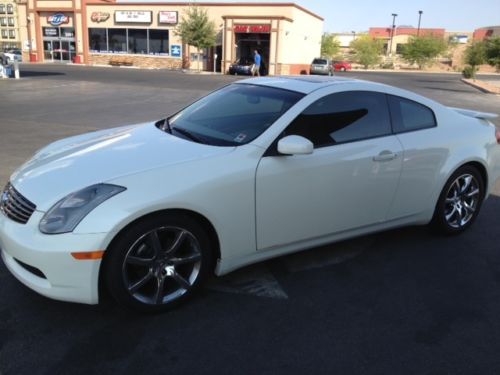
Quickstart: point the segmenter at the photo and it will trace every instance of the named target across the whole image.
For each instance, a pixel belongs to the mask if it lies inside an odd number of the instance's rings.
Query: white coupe
[[[352,237],[406,225],[430,223],[445,233],[458,233],[470,227],[500,174],[500,133],[488,120],[497,115],[447,107],[419,95],[389,86],[352,79],[299,77],[291,78],[260,78],[236,82],[212,93],[175,114],[157,122],[106,130],[62,140],[43,148],[13,174],[2,195],[0,207],[0,245],[3,261],[15,277],[32,289],[50,298],[96,305],[102,286],[120,303],[146,312],[167,309],[189,297],[207,274],[221,275],[258,261]]]

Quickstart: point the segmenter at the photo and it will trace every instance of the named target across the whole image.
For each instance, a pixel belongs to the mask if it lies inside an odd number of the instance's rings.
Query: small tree
[[[486,61],[485,46],[485,42],[474,42],[468,46],[465,51],[464,57],[465,63],[471,66],[470,72],[471,78],[475,79],[475,75],[478,69],[478,66],[485,63]]]
[[[336,55],[337,55],[340,50],[340,43],[337,38],[333,35],[331,34],[325,33],[322,35],[321,42],[321,56],[324,57],[332,58]]]
[[[215,23],[209,19],[208,15],[206,10],[197,6],[191,6],[186,12],[181,21],[176,28],[175,33],[180,36],[185,44],[191,45],[197,48],[198,58],[198,72],[200,69],[199,56],[200,50],[214,46],[216,43],[216,37],[217,33]]]
[[[411,64],[417,64],[420,69],[429,64],[437,57],[445,52],[448,46],[444,39],[431,36],[423,36],[421,37],[412,37],[409,41],[403,48],[402,55],[403,59]]]
[[[495,37],[497,38],[488,39],[485,44],[485,56],[487,61],[489,65],[493,66],[497,69],[496,70],[500,72],[500,37]]]
[[[377,64],[380,62],[383,46],[383,41],[379,39],[374,39],[367,35],[363,35],[351,42],[350,46],[354,53],[354,60],[358,63],[364,66],[365,69]]]

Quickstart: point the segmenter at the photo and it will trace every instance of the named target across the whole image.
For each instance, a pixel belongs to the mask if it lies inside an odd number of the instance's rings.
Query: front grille
[[[36,206],[21,194],[9,183],[8,183],[3,192],[1,196],[0,205],[0,210],[8,217],[14,221],[23,224],[27,223],[29,219],[35,210]]]

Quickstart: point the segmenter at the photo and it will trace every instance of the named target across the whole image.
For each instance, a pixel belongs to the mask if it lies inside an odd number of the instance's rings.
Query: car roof
[[[370,86],[376,87],[381,85],[376,83],[349,78],[330,76],[326,77],[322,76],[289,76],[253,78],[240,81],[238,83],[259,85],[295,91],[307,94],[324,87],[335,85],[342,85],[354,83],[362,83],[367,85],[367,89]]]

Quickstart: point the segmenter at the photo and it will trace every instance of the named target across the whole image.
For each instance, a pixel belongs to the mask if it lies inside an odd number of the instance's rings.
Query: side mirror
[[[278,142],[278,152],[282,154],[289,155],[297,155],[312,154],[314,147],[312,142],[305,138],[301,136],[295,135],[291,135],[283,138]]]

